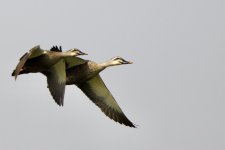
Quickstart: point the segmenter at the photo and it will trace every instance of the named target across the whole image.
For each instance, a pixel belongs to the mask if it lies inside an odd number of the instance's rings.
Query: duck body
[[[18,64],[17,65],[15,70],[13,71],[12,76],[15,76],[15,80],[19,74],[30,73],[34,73],[48,71],[52,70],[50,68],[60,61],[65,61],[65,59],[70,59],[78,55],[82,55],[86,54],[77,49],[72,49],[62,53],[61,46],[60,49],[57,47],[52,47],[49,52],[49,50],[45,50],[41,49],[39,45],[34,47],[33,48],[29,50],[31,51],[25,53],[20,59]]]
[[[46,71],[52,66],[55,64],[62,58],[61,53],[62,52],[55,52],[49,51],[47,52],[46,50],[46,52],[39,56],[32,58],[27,59],[25,63],[22,68],[21,72],[18,74],[29,73],[35,73],[39,72]]]
[[[78,86],[82,83],[88,80],[89,80],[100,73],[101,71],[105,69],[106,68],[93,61],[87,60],[86,62],[80,65],[78,65],[74,67],[67,69],[66,72],[67,76],[66,77],[66,85],[70,85],[74,84]]]

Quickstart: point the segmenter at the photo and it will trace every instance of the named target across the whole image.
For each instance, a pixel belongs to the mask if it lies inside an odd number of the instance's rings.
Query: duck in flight
[[[78,65],[75,65],[75,66],[68,64],[68,67],[66,71],[66,85],[75,85],[82,90],[85,95],[101,109],[104,114],[115,121],[130,127],[135,127],[135,125],[127,118],[118,104],[106,86],[99,74],[102,71],[108,67],[113,66],[128,64],[132,64],[132,62],[131,61],[127,61],[121,57],[117,56],[103,63],[97,63],[93,61],[87,60],[82,59],[77,57],[76,59],[81,59],[78,61],[82,64]]]
[[[103,81],[100,76],[99,73],[108,67],[126,64],[132,64],[132,62],[126,60],[121,57],[115,57],[103,63],[97,63],[93,61],[87,60],[82,59],[78,57],[70,57],[72,56],[83,55],[86,54],[77,49],[72,49],[66,52],[62,52],[61,47],[59,48],[55,46],[49,51],[44,50],[40,49],[40,46],[36,46],[22,56],[16,68],[12,74],[16,78],[20,74],[40,72],[44,74],[47,78],[48,86],[49,90],[55,101],[59,106],[63,106],[64,93],[65,89],[65,85],[75,85],[82,90],[85,95],[101,109],[104,114],[115,121],[130,127],[135,127],[135,125],[127,118],[111,93],[108,89]]]
[[[15,80],[16,80],[18,75],[20,74],[33,73],[44,72],[48,75],[47,77],[48,87],[53,98],[57,104],[62,105],[63,105],[65,89],[66,77],[66,61],[71,62],[71,60],[69,59],[73,59],[77,57],[75,56],[82,55],[86,55],[86,54],[75,48],[64,52],[62,52],[61,47],[59,48],[55,46],[53,46],[50,50],[45,50],[41,49],[39,45],[37,46],[36,46],[31,49],[20,58],[19,62],[16,67],[16,69],[12,72],[12,76],[15,76]],[[75,65],[76,59],[72,61]]]

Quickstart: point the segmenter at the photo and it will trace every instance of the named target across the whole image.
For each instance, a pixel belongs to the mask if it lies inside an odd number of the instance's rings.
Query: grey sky
[[[187,0],[156,0],[148,1],[140,0],[136,1],[120,0],[109,1],[105,0],[86,1],[66,0],[61,1],[45,0],[22,0],[18,1],[2,0],[0,6],[1,74],[0,127],[0,149],[9,150],[15,149],[20,150],[30,149],[35,150],[64,149],[68,150],[77,149],[126,149],[135,150],[139,149],[146,150],[198,150],[225,149],[225,78],[225,0]],[[138,125],[137,129],[125,127],[109,119],[75,86],[66,87],[65,106],[61,108],[56,105],[47,88],[45,77],[39,74],[34,74],[19,76],[16,82],[10,75],[18,62],[19,58],[30,48],[39,44],[45,49],[49,49],[53,45],[62,45],[64,50],[77,47],[90,55],[82,57],[101,62],[118,55],[134,62],[134,64],[109,68],[100,74],[106,84],[129,119]]]

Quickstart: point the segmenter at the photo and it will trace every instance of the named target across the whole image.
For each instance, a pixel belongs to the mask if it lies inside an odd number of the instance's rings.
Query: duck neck
[[[67,52],[60,52],[60,55],[63,57],[70,57],[71,55],[71,53]]]
[[[111,60],[109,60],[105,62],[99,64],[101,67],[105,69],[106,68],[111,66],[115,66],[115,64],[113,64]]]

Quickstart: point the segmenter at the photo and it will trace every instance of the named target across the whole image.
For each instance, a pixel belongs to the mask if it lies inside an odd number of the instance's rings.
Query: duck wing
[[[83,64],[84,63],[88,61],[78,57],[67,57],[65,58],[64,58],[66,65],[66,69],[72,68],[72,67]]]
[[[78,86],[86,95],[86,96],[100,108],[104,114],[115,121],[130,127],[135,127],[135,126],[125,115],[110,92],[107,88],[100,76],[101,75],[96,75],[96,76],[89,80],[83,83]]]
[[[47,52],[43,50],[39,47],[41,46],[39,45],[37,46],[36,46],[29,50],[29,52],[27,52],[20,58],[19,62],[16,67],[17,68],[13,71],[12,75],[16,76],[15,77],[15,81],[17,78],[17,77],[21,70],[24,65],[28,59],[34,58],[39,56]]]
[[[59,106],[63,106],[64,100],[65,87],[66,81],[66,73],[65,69],[66,69],[65,65],[65,61],[63,59],[59,61],[54,65],[47,71],[45,72],[41,72],[47,76],[47,82],[49,90],[52,96],[55,101]]]

